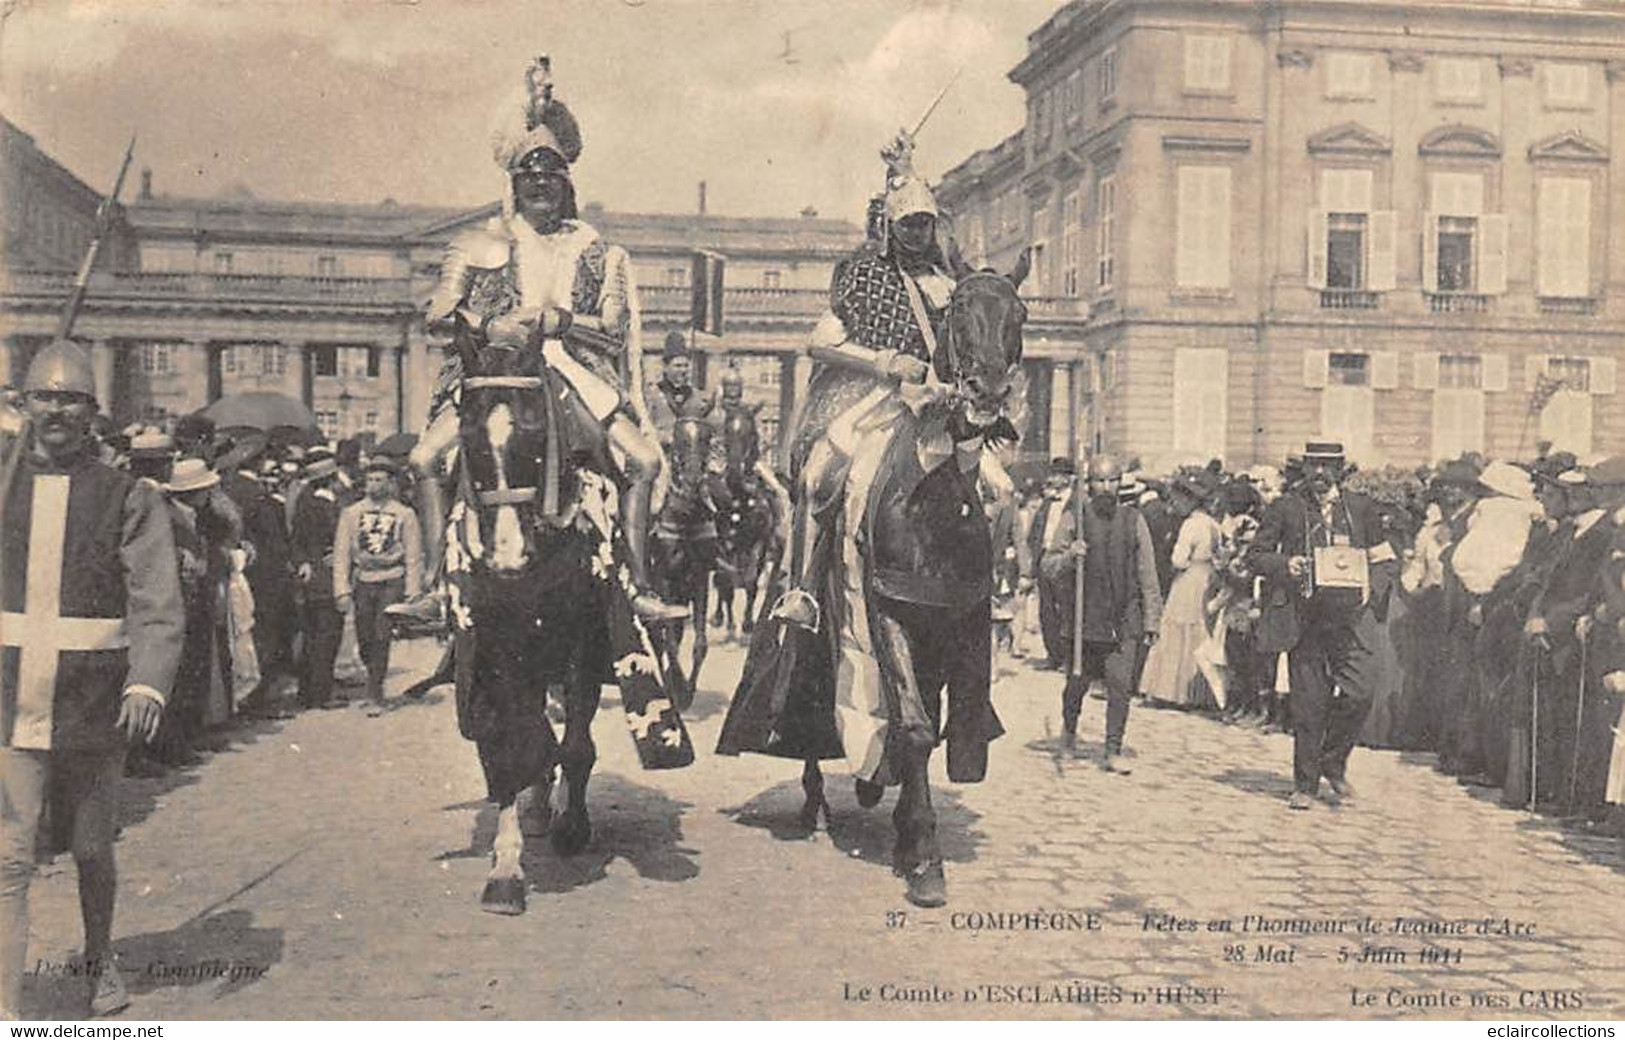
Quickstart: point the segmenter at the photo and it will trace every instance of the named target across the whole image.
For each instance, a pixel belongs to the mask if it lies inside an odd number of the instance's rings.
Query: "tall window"
[[[260,370],[262,375],[277,377],[282,377],[286,370],[285,347],[280,344],[269,344],[256,348],[260,356]]]
[[[1097,288],[1103,291],[1109,291],[1115,286],[1115,248],[1116,190],[1115,175],[1108,175],[1101,178],[1097,187],[1097,240],[1096,247],[1097,269]]]
[[[778,270],[774,270],[770,269],[763,272],[763,287],[769,289],[780,289],[782,280],[782,273]]]
[[[338,377],[338,351],[336,346],[332,344],[318,344],[311,350],[311,362],[313,366],[313,374],[317,377]]]
[[[1343,443],[1350,457],[1356,460],[1369,457],[1373,441],[1374,425],[1373,360],[1371,355],[1363,353],[1331,353],[1328,358],[1326,385],[1322,396],[1321,434]]]
[[[1367,53],[1353,52],[1332,52],[1325,56],[1326,92],[1327,96],[1334,99],[1365,99],[1373,96],[1373,56]]]
[[[337,411],[325,410],[316,410],[315,417],[319,428],[326,439],[331,440],[338,438],[340,434],[338,416]]]
[[[688,283],[688,269],[680,267],[668,267],[665,272],[665,283],[667,287],[676,288],[685,288]]]
[[[1034,209],[1032,217],[1031,242],[1032,250],[1032,290],[1034,296],[1046,296],[1051,294],[1049,236],[1051,232],[1050,223],[1050,210],[1047,205]]]
[[[1540,417],[1540,438],[1552,442],[1554,449],[1566,450],[1583,455],[1593,451],[1593,394],[1612,387],[1598,386],[1600,372],[1594,370],[1593,359],[1581,357],[1544,357],[1531,359],[1531,392],[1547,396]]]
[[[364,417],[363,428],[369,431],[377,431],[379,414],[375,411],[366,411]]]
[[[1554,63],[1543,65],[1545,96],[1546,103],[1552,107],[1581,108],[1589,107],[1590,81],[1589,66],[1579,63]]]
[[[1174,351],[1174,390],[1171,416],[1174,434],[1174,450],[1178,452],[1199,452],[1205,457],[1223,457],[1227,419],[1228,359],[1227,350],[1183,348]]]
[[[1052,94],[1047,88],[1039,92],[1032,98],[1031,117],[1035,148],[1040,151],[1046,148],[1052,134]]]
[[[1340,291],[1384,291],[1394,289],[1396,252],[1394,212],[1379,211],[1372,208],[1373,171],[1366,169],[1325,169],[1320,174],[1319,206],[1309,213],[1308,256],[1309,285],[1316,288]]]
[[[1080,274],[1083,244],[1079,193],[1075,190],[1064,195],[1062,205],[1062,266],[1061,295],[1074,298],[1080,295]]]
[[[1455,458],[1466,452],[1485,450],[1485,417],[1486,359],[1479,355],[1435,355],[1438,368],[1433,402],[1432,455],[1434,460]],[[1503,369],[1505,358],[1496,358]]]
[[[1592,294],[1590,263],[1591,249],[1591,181],[1585,178],[1563,177],[1541,177],[1539,181],[1537,207],[1537,294],[1544,297],[1584,298]]]
[[[381,370],[381,356],[382,352],[378,346],[367,346],[366,351],[366,377],[370,379],[380,378]]]
[[[1424,216],[1423,290],[1440,293],[1500,293],[1505,291],[1506,271],[1507,227],[1505,215],[1485,212],[1483,175],[1475,173],[1436,172],[1431,175],[1429,211]]]
[[[315,263],[316,276],[320,278],[332,278],[338,275],[338,266],[337,257],[330,255],[317,256]]]
[[[1227,166],[1207,166],[1185,165],[1178,168],[1176,279],[1179,286],[1202,288],[1229,288],[1231,272],[1231,169]]]
[[[1063,123],[1069,127],[1077,123],[1082,115],[1084,99],[1082,69],[1075,69],[1065,78],[1062,96]]]
[[[141,346],[139,357],[139,368],[142,373],[148,375],[167,375],[171,373],[171,345],[167,343],[146,343]]]
[[[1105,48],[1100,57],[1098,69],[1098,84],[1100,97],[1103,104],[1115,98],[1118,79],[1118,54],[1116,46]]]
[[[1186,34],[1184,38],[1184,64],[1185,86],[1186,91],[1209,92],[1229,91],[1231,78],[1230,67],[1231,41],[1228,35],[1208,34]]]
[[[233,272],[234,260],[233,254],[229,252],[216,252],[214,256],[215,270],[217,274],[230,274]]]
[[[1482,81],[1481,77],[1483,64],[1480,60],[1471,58],[1440,58],[1436,64],[1436,93],[1439,100],[1455,102],[1476,102],[1482,98]]]

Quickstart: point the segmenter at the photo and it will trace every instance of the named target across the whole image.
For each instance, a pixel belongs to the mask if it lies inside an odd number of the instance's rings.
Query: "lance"
[[[133,158],[136,137],[133,133],[111,192],[98,207],[93,236],[77,272],[75,281],[61,315],[56,337],[63,340],[69,337],[87,291],[90,277],[100,251],[101,244],[111,229],[118,198]]]
[[[964,70],[963,64],[954,73],[928,106],[909,135],[911,139],[916,137]]]
[[[1542,653],[1538,644],[1535,649],[1536,660],[1531,687],[1530,785],[1528,811],[1533,814],[1536,810],[1538,799],[1539,765],[1538,743],[1539,739],[1540,689],[1541,664]]]
[[[1073,570],[1073,613],[1071,661],[1063,695],[1063,709],[1076,703],[1080,715],[1087,687],[1083,672],[1084,594],[1085,564],[1083,556],[1075,556]],[[1084,467],[1082,457],[1083,433],[1079,419],[1081,414],[1082,386],[1075,369],[1069,390],[1073,425],[1071,444],[1074,473],[1072,496],[1074,544],[1084,540],[1084,510],[1085,506]]]

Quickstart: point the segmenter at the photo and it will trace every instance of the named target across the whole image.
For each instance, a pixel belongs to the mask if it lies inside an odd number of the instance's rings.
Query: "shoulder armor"
[[[454,236],[448,246],[448,251],[459,254],[466,267],[486,269],[500,268],[507,264],[510,256],[510,240],[496,218],[482,227],[467,229]]]

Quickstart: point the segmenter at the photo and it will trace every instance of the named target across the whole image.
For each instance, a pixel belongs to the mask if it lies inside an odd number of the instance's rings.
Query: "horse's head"
[[[713,426],[704,419],[686,415],[675,422],[669,453],[671,480],[674,486],[686,489],[696,488],[705,480],[714,434]]]
[[[990,269],[968,270],[956,255],[952,257],[957,282],[948,307],[945,333],[934,361],[938,377],[952,388],[952,398],[966,424],[983,429],[1008,416],[1012,393],[1021,384],[1022,328],[1028,313],[1018,294],[1019,285],[1029,270],[1029,255],[1024,252],[1015,269],[1008,276]]]
[[[517,574],[534,562],[549,437],[549,405],[539,352],[529,348],[519,350],[489,345],[463,351],[464,377],[461,392],[460,446],[473,500],[469,503],[478,526],[478,538],[467,539],[478,562],[496,573]]]
[[[724,417],[723,434],[727,466],[730,476],[742,479],[748,477],[754,470],[760,457],[760,446],[756,420],[758,406],[730,408]]]

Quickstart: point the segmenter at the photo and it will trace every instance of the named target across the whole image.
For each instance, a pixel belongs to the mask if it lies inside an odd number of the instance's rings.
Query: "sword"
[[[1531,756],[1530,766],[1531,784],[1528,806],[1529,813],[1535,813],[1538,797],[1538,771],[1539,697],[1542,651],[1538,645],[1534,648],[1535,656],[1535,664],[1531,689],[1531,736],[1530,740]]]
[[[962,73],[965,66],[961,65],[954,73],[925,110],[909,135],[911,139],[916,137],[931,116]]]

